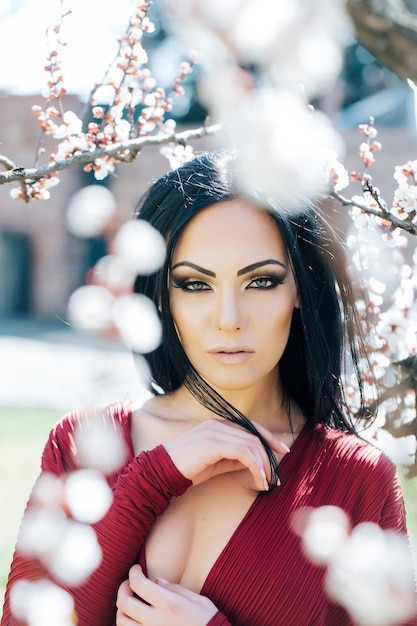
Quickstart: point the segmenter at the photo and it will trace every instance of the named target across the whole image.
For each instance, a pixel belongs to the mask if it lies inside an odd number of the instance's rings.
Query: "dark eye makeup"
[[[183,278],[176,278],[172,277],[174,288],[178,288],[184,291],[189,292],[195,292],[206,291],[211,289],[209,285],[203,281],[197,279]]]
[[[269,290],[273,289],[279,285],[284,283],[286,276],[280,273],[271,272],[266,274],[252,276],[248,278],[248,283],[245,289]],[[173,286],[189,293],[207,291],[211,290],[211,286],[206,282],[196,278],[186,277],[184,278],[172,276]]]

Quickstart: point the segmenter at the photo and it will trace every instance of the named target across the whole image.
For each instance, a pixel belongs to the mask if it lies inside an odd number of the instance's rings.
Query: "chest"
[[[160,576],[207,596],[231,619],[231,623],[255,626],[276,626],[280,624],[307,624],[321,613],[325,604],[323,589],[324,570],[308,562],[301,549],[299,538],[291,528],[292,507],[290,499],[278,489],[267,496],[228,491],[224,496],[225,489],[220,490],[220,497],[213,483],[204,489],[193,488],[184,496],[174,501],[154,526],[145,546],[147,568],[150,578]],[[283,615],[282,621],[277,622],[277,615]]]
[[[200,592],[211,570],[252,506],[257,494],[245,487],[245,476],[236,477],[220,476],[190,489],[180,498],[175,499],[170,506],[154,525],[147,539],[145,549],[147,570],[150,578],[160,576],[185,586],[193,591]]]

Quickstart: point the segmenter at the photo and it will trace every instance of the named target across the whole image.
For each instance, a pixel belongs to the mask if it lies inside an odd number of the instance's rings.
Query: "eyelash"
[[[270,274],[266,275],[252,277],[246,288],[263,290],[264,291],[273,289],[279,285],[284,283],[285,279],[285,276],[274,274]],[[202,280],[186,278],[187,279],[174,279],[174,287],[189,293],[193,293],[205,291],[209,291],[211,289],[209,285]],[[258,281],[267,281],[271,284],[262,287],[250,286]],[[198,285],[203,286],[202,288],[193,289]]]

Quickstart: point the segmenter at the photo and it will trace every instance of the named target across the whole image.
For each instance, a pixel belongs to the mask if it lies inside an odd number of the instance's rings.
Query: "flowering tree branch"
[[[76,152],[65,159],[57,161],[35,168],[27,168],[16,165],[7,157],[0,154],[0,164],[4,166],[7,172],[0,172],[0,185],[20,181],[30,184],[34,181],[52,176],[58,171],[66,170],[78,165],[85,165],[93,163],[99,158],[106,157],[111,157],[120,162],[133,162],[143,148],[150,146],[160,146],[171,143],[180,145],[184,145],[192,140],[214,135],[219,129],[219,125],[204,125],[198,128],[170,134],[162,134],[139,137],[121,142],[110,144],[104,147],[88,151],[82,151]]]
[[[387,209],[383,207],[380,209],[374,208],[360,202],[354,198],[348,198],[333,188],[330,192],[330,196],[337,200],[343,206],[360,209],[363,213],[374,216],[383,220],[384,226],[390,229],[399,228],[415,236],[417,235],[417,224],[415,224],[410,221],[401,221],[391,214]]]

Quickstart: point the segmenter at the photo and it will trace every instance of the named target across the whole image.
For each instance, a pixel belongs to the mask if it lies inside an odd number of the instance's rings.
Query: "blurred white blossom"
[[[49,572],[55,577],[67,585],[80,585],[85,581],[100,564],[102,556],[101,549],[98,543],[96,535],[92,527],[85,524],[69,520],[67,526],[65,533],[62,535],[61,540],[55,550],[45,555],[44,562]]]
[[[114,302],[114,296],[105,287],[98,285],[85,285],[75,290],[71,295],[68,302],[68,315],[70,322],[81,329],[98,332],[106,330],[111,322]]]
[[[134,280],[136,276],[136,272],[127,260],[115,254],[111,254],[103,256],[99,259],[93,269],[92,276],[95,283],[106,287],[113,293],[123,293],[131,291]]]
[[[159,346],[162,338],[162,330],[155,306],[149,298],[140,294],[130,294],[119,298],[116,300],[113,312],[113,320],[120,333],[121,337],[125,344],[131,348],[136,352],[145,353],[151,352]]]
[[[342,510],[332,506],[326,506],[316,509],[299,509],[293,519],[293,530],[301,536],[304,550],[311,561],[327,568],[325,588],[332,600],[344,607],[359,626],[391,626],[402,623],[414,615],[415,607],[415,584],[411,551],[407,537],[391,530],[384,530],[376,524],[369,522],[360,523],[350,531],[350,520]]]
[[[27,556],[38,559],[49,572],[67,585],[76,585],[82,583],[97,567],[101,560],[101,551],[94,531],[91,527],[69,519],[64,510],[52,510],[46,507],[32,507],[26,514],[22,522],[17,544],[19,551]]]
[[[238,159],[236,173],[238,183],[242,190],[254,188],[289,204],[304,196],[315,198],[326,191],[328,187],[328,168],[329,150],[340,154],[343,150],[343,143],[326,116],[316,111],[309,113],[302,99],[297,94],[290,92],[275,92],[271,90],[248,91],[238,105],[223,112],[225,116],[223,122],[231,146],[238,150]]]
[[[235,60],[236,64],[256,64],[274,77],[275,84],[284,88],[302,83],[310,97],[319,94],[336,78],[341,68],[343,47],[351,31],[351,25],[343,0],[322,0],[312,3],[305,0],[294,0],[290,3],[278,3],[274,0],[232,0],[225,2],[218,0],[209,3],[202,0],[184,0],[180,3],[172,0],[164,0],[163,5],[167,26],[190,47],[197,48],[201,54],[202,61],[210,71],[215,71],[221,58],[224,62]]]
[[[338,550],[346,539],[350,529],[350,523],[347,516],[340,508],[333,506],[324,506],[309,512],[308,522],[303,533],[303,547],[310,560],[318,564],[326,564]]]
[[[17,544],[18,549],[25,555],[38,558],[43,561],[51,554],[58,549],[63,537],[67,530],[69,521],[63,509],[51,509],[46,506],[37,506],[29,509],[23,519],[19,533]]]
[[[125,223],[118,231],[112,243],[112,251],[123,259],[139,274],[150,274],[157,271],[164,261],[165,257],[165,243],[161,234],[152,226],[147,222],[140,219]]]
[[[73,194],[68,205],[66,217],[66,222],[69,232],[79,237],[95,237],[101,234],[115,213],[116,209],[116,204],[115,199],[111,191],[102,185],[90,185],[82,188]]]
[[[80,522],[90,523],[94,523],[98,521],[105,515],[112,503],[112,492],[102,473],[93,469],[83,469],[71,473],[66,480],[65,489],[66,502],[73,517]]]
[[[74,435],[74,439],[78,454],[78,459],[81,467],[95,469],[107,475],[119,471],[125,463],[127,458],[127,453],[123,435],[120,426],[104,414],[97,413],[88,416],[83,428],[76,428]]]
[[[378,525],[371,523],[362,523],[355,527],[349,537],[330,562],[327,576],[326,587],[330,596],[345,607],[360,626],[390,626],[401,623],[414,615],[415,607],[415,592],[414,575],[409,545],[406,537],[393,531],[381,529]]]
[[[11,588],[10,595],[10,602],[13,615],[18,619],[25,622],[29,626],[74,626],[74,601],[71,595],[58,586],[47,580],[42,580],[31,582],[23,579],[14,583]]]

